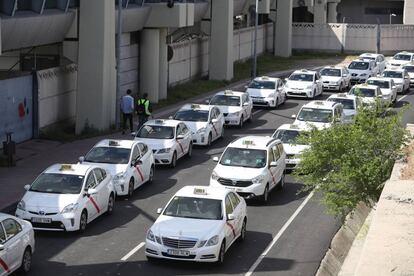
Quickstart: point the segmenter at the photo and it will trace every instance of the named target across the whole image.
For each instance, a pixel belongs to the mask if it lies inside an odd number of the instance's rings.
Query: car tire
[[[261,196],[261,200],[263,204],[267,204],[269,199],[269,185],[267,184],[264,191],[263,195]]]
[[[192,157],[193,144],[191,142],[189,145],[189,148],[187,153],[187,157],[190,158]]]
[[[221,244],[220,249],[218,256],[217,264],[220,265],[224,264],[225,254],[225,241],[223,240]]]
[[[224,125],[223,125],[220,138],[223,139],[224,137],[225,132]]]
[[[155,263],[158,259],[147,255],[146,258],[149,263]]]
[[[30,247],[26,247],[26,248],[23,254],[22,258],[22,262],[19,270],[23,273],[25,274],[29,272],[30,272],[32,261],[32,252]]]
[[[79,232],[82,233],[86,231],[87,225],[87,220],[88,216],[86,210],[83,210],[80,217],[79,222]]]
[[[155,170],[154,165],[152,165],[150,171],[148,182],[150,185],[153,181],[154,173]]]
[[[279,104],[278,98],[277,96],[275,103],[274,109],[276,109],[277,108]]]
[[[309,99],[314,99],[315,97],[315,89],[310,96]]]
[[[247,220],[245,217],[243,223],[241,230],[240,236],[239,237],[239,241],[241,242],[245,241],[246,235]]]
[[[208,136],[207,145],[205,146],[210,147],[212,143],[212,135],[210,132]]]
[[[134,180],[132,177],[129,182],[128,189],[128,196],[130,199],[133,195],[134,189]]]
[[[176,151],[174,151],[171,163],[170,162],[170,167],[175,168],[177,164],[177,155]]]
[[[113,213],[115,201],[114,195],[112,194],[111,194],[108,200],[107,213],[106,211],[107,215],[112,215]]]
[[[284,189],[285,181],[285,172],[283,172],[282,176],[279,182],[276,187],[278,188],[276,189],[280,191]]]
[[[239,126],[239,128],[242,128],[244,123],[244,116],[242,115],[240,119]]]

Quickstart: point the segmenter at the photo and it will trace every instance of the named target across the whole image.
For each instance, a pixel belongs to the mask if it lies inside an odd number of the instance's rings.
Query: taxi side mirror
[[[206,100],[204,101],[206,104],[210,104],[210,98],[206,98],[208,99],[204,99]]]
[[[157,214],[161,214],[163,209],[164,208],[158,208],[156,212]]]
[[[278,165],[276,161],[272,161],[269,166],[272,167],[277,167],[277,165]]]
[[[29,192],[31,185],[25,185],[24,188],[27,192],[28,190]]]
[[[173,120],[173,116],[169,116],[169,119],[172,120]]]
[[[292,114],[291,117],[292,119],[296,119],[297,115],[296,114]]]
[[[213,123],[217,123],[219,121],[216,119],[212,119],[211,122]]]
[[[134,160],[136,161],[132,161],[131,166],[132,167],[138,166],[143,164],[144,163],[140,160]]]
[[[0,244],[0,251],[3,251],[5,247],[4,246],[3,244]]]
[[[343,74],[343,77],[348,77],[348,74]]]
[[[242,105],[245,106],[249,106],[249,102],[246,102]]]
[[[131,135],[132,136],[134,137],[138,134],[136,132],[132,132]]]
[[[235,220],[235,218],[234,214],[228,214],[227,217],[227,221],[231,221]]]
[[[84,156],[80,156],[79,159],[79,163],[82,164],[84,162],[85,158]]]
[[[184,139],[184,135],[179,135],[175,138],[178,140],[183,140]]]
[[[87,192],[88,195],[93,195],[97,194],[97,190],[92,188],[90,189],[88,189]]]
[[[219,158],[217,157],[213,157],[213,161],[216,162],[220,161],[219,160]]]

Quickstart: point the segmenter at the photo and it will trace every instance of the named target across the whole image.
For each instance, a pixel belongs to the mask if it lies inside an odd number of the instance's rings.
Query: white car
[[[224,187],[237,193],[247,199],[258,197],[266,204],[270,193],[274,188],[283,189],[285,182],[285,162],[286,156],[283,147],[282,142],[271,137],[255,136],[246,136],[238,139],[229,144],[222,155],[220,159],[216,157],[212,160],[218,162],[212,173],[210,181],[210,186],[217,187]]]
[[[387,69],[383,72],[382,76],[386,78],[392,78],[394,82],[397,89],[397,93],[405,93],[409,91],[410,87],[410,77],[405,69],[399,68],[395,68],[393,69]]]
[[[247,215],[246,204],[243,198],[230,190],[210,187],[190,186],[186,186],[178,191],[170,200],[165,208],[156,210],[160,215],[152,226],[147,232],[145,253],[148,259],[155,258],[201,262],[214,262],[223,263],[225,254],[234,242],[238,240],[244,240],[246,235]]]
[[[254,79],[247,87],[246,91],[249,95],[253,101],[253,105],[258,106],[263,106],[270,107],[274,108],[286,102],[286,94],[284,90],[284,84],[282,80],[278,78],[272,78],[265,76],[259,77]]]
[[[360,99],[357,96],[344,93],[337,93],[339,94],[334,94],[330,96],[327,100],[328,101],[334,102],[342,104],[343,111],[344,115],[344,122],[348,122],[346,123],[352,122],[357,113],[359,108],[361,105]]]
[[[193,144],[192,133],[185,123],[175,120],[165,120],[157,119],[155,120],[151,120],[146,122],[135,135],[135,140],[141,141],[148,145],[152,151],[157,165],[169,165],[176,168],[177,160],[185,156],[192,157],[192,148]]]
[[[186,104],[179,110],[175,114],[172,119],[184,122],[188,128],[192,131],[193,144],[196,145],[210,146],[212,142],[224,136],[224,127],[225,121],[224,116],[221,112],[218,107],[209,105],[190,104]]]
[[[352,87],[348,94],[358,96],[361,100],[362,107],[363,106],[372,109],[378,108],[377,107],[377,100],[380,107],[383,107],[388,106],[389,101],[384,99],[383,94],[382,96],[381,90],[378,86],[365,84],[359,84],[361,85],[356,85]]]
[[[295,119],[294,124],[301,128],[307,128],[312,126],[318,129],[322,129],[331,127],[335,123],[345,123],[345,116],[342,104],[330,101],[312,101],[304,105],[303,105],[298,114],[291,116]]]
[[[360,83],[365,83],[368,78],[378,75],[377,74],[375,67],[375,61],[362,59],[358,59],[351,62],[348,67],[348,71],[350,72],[351,76],[351,84]]]
[[[403,70],[404,68],[407,72],[410,78],[410,86],[414,86],[414,63],[409,63],[411,64],[407,64],[403,66]]]
[[[358,57],[367,60],[371,60],[375,62],[375,70],[377,74],[381,74],[385,69],[387,65],[384,55],[380,54],[372,53],[363,53]]]
[[[139,141],[123,140],[103,140],[98,143],[89,151],[85,157],[79,157],[80,163],[88,165],[95,165],[105,169],[113,178],[113,182],[117,196],[123,196],[125,195],[132,196],[135,189],[148,182],[151,183],[153,179],[155,167],[154,155],[145,143]]]
[[[306,130],[297,126],[293,124],[283,124],[275,131],[272,137],[281,141],[282,141],[284,150],[286,154],[286,169],[294,169],[299,163],[301,159],[301,154],[305,149],[309,148],[309,146],[300,142],[297,138],[306,131]]]
[[[389,78],[378,77],[374,77],[367,80],[367,84],[370,85],[375,85],[379,87],[383,96],[384,100],[385,100],[390,103],[388,104],[395,103],[397,100],[397,87],[395,84],[393,79]]]
[[[29,222],[20,219],[0,212],[0,276],[9,275],[19,269],[24,273],[30,272],[32,261],[32,255],[35,249],[35,243],[34,232],[32,226]]]
[[[410,63],[414,62],[414,53],[410,52],[408,52],[402,51],[404,52],[400,52],[393,56],[388,62],[387,68],[398,67],[400,67],[409,63]]]
[[[251,120],[253,116],[253,102],[248,93],[244,92],[240,92],[228,90],[220,92],[213,96],[209,103],[211,105],[217,106],[224,115],[226,125],[236,125],[240,127],[243,127],[244,122]]]
[[[304,70],[298,70],[293,72],[286,81],[284,88],[286,93],[288,97],[303,97],[312,99],[318,95],[322,95],[323,91],[323,87],[322,82],[320,78],[319,72],[302,69]]]
[[[60,231],[85,231],[88,224],[101,215],[105,213],[112,214],[115,200],[115,192],[111,177],[104,169],[94,166],[79,164],[70,165],[68,164],[54,164],[37,177],[35,181],[30,185],[25,186],[26,192],[22,199],[17,206],[16,215],[17,217],[31,222],[35,230]]]
[[[348,71],[345,67],[339,66],[329,66],[325,67],[320,71],[321,79],[323,83],[323,89],[326,90],[342,91],[350,86],[350,81],[351,77]]]

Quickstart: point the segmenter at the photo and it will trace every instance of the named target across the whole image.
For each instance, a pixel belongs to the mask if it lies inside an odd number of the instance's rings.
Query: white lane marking
[[[254,112],[253,111],[253,115],[255,115],[264,110],[258,110]]]
[[[284,225],[274,238],[272,241],[265,250],[259,257],[254,264],[253,264],[245,275],[246,276],[251,276],[255,270],[262,261],[270,251],[272,248],[280,238],[290,225],[297,216],[313,196],[315,192],[311,192],[298,208]]]
[[[397,99],[397,103],[398,102],[402,100],[408,96],[409,95],[405,95],[401,97],[402,98]]]
[[[138,251],[145,245],[145,242],[142,242],[139,244],[133,249],[123,257],[122,256],[121,261],[125,261],[127,260]]]

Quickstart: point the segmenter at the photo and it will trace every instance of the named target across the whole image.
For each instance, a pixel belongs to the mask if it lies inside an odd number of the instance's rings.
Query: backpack
[[[146,104],[148,100],[146,99],[140,99],[139,98],[137,107],[136,109],[138,114],[141,115],[146,114],[145,105]]]

